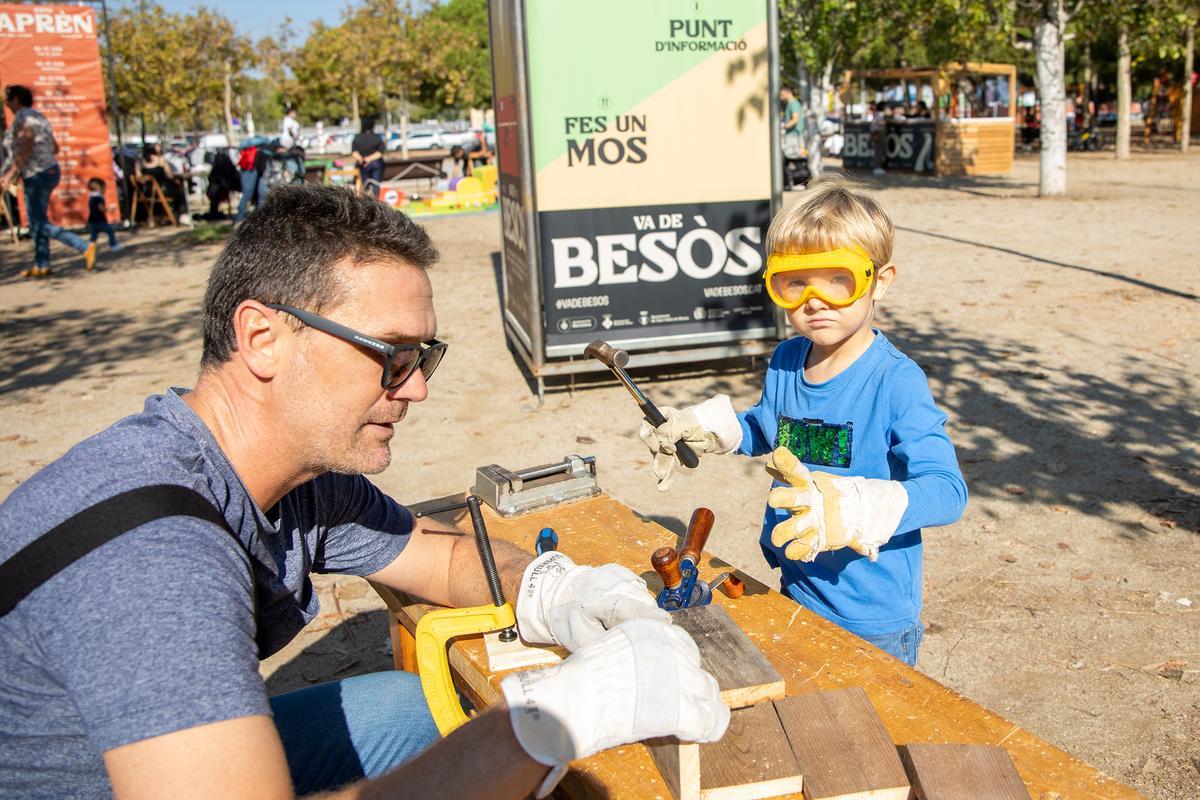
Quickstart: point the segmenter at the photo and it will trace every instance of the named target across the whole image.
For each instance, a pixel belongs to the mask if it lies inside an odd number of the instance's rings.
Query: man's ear
[[[282,340],[291,331],[275,311],[254,300],[245,300],[237,307],[233,315],[233,323],[236,345],[236,355],[246,366],[249,371],[261,380],[270,380],[276,376],[286,345]]]
[[[897,268],[894,263],[891,262],[877,269],[874,286],[872,290],[873,300],[878,301],[882,299],[891,285],[895,281],[897,274]]]

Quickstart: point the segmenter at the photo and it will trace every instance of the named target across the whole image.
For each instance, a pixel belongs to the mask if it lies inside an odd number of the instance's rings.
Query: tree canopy
[[[487,0],[354,0],[337,24],[318,22],[297,33],[286,18],[277,32],[252,42],[229,19],[202,5],[187,13],[169,12],[152,0],[139,0],[111,9],[111,46],[121,111],[127,122],[142,119],[150,129],[220,127],[227,79],[235,117],[251,113],[263,124],[274,124],[285,105],[296,104],[304,119],[335,122],[345,117],[406,112],[443,115],[491,105]],[[929,66],[952,61],[1001,61],[1017,64],[1024,83],[1034,83],[1033,21],[1029,11],[1043,0],[779,0],[779,35],[784,83],[837,81],[845,69],[904,66]],[[1085,64],[1103,88],[1116,86],[1117,32],[1123,25],[1128,30],[1136,93],[1145,93],[1161,67],[1178,66],[1187,27],[1195,18],[1197,0],[1063,0],[1069,17],[1064,33],[1067,79],[1081,80]]]

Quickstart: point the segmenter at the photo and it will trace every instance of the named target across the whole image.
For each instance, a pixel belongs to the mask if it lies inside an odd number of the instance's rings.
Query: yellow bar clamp
[[[502,607],[493,605],[433,611],[425,614],[418,622],[415,635],[415,644],[419,673],[424,693],[433,718],[443,737],[467,721],[451,677],[447,649],[449,641],[457,637],[500,630],[516,625],[513,606],[506,602]]]

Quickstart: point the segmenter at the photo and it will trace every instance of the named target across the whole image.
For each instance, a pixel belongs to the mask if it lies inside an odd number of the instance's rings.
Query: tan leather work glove
[[[659,408],[667,421],[655,428],[648,421],[642,420],[639,436],[653,454],[652,469],[658,481],[658,491],[668,491],[677,465],[676,442],[682,438],[698,455],[708,453],[728,454],[741,444],[742,430],[729,396],[719,394],[701,403],[681,410],[669,407]]]
[[[772,545],[783,548],[785,557],[791,560],[810,562],[821,552],[849,547],[873,561],[877,558],[879,549],[893,534],[908,504],[907,493],[900,482],[810,471],[789,449],[780,446],[772,454],[765,469],[776,479],[788,485],[772,488],[768,500],[769,507],[788,511],[790,517],[775,526],[771,534]]]

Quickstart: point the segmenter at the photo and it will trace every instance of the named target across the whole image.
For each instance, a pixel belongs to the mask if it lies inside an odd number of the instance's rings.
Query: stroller
[[[297,145],[287,150],[278,149],[270,153],[262,174],[262,180],[268,193],[273,188],[282,185],[303,183],[304,179],[305,151]]]

